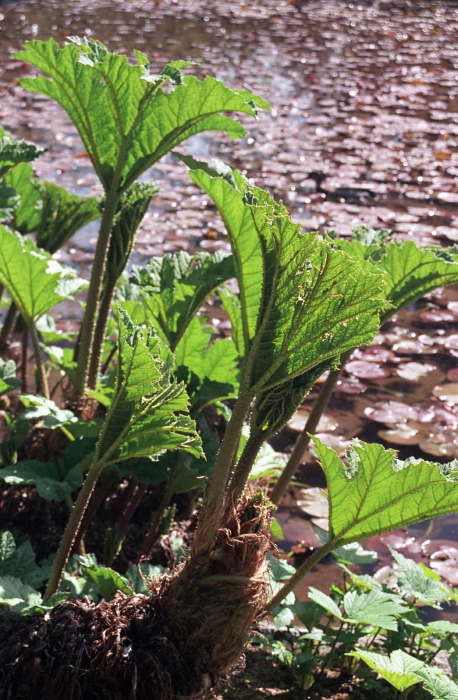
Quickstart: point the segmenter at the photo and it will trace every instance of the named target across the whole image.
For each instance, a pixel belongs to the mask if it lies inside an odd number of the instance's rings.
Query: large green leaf
[[[172,350],[176,349],[179,342],[196,313],[215,288],[234,276],[234,271],[232,257],[218,252],[212,256],[203,252],[192,256],[183,251],[172,254],[167,254],[160,258],[152,258],[146,266],[133,268],[129,279],[131,283],[139,287],[143,303],[159,334]]]
[[[188,398],[184,385],[170,380],[170,360],[165,363],[160,359],[158,342],[151,334],[145,338],[140,328],[134,325],[124,311],[118,308],[119,350],[115,392],[97,446],[95,461],[104,466],[137,457],[150,457],[161,454],[164,450],[183,449],[198,457],[202,454],[199,439],[195,430],[195,424],[188,416]]]
[[[44,314],[54,306],[65,299],[70,298],[73,294],[86,286],[85,282],[77,277],[72,269],[61,265],[50,257],[50,255],[39,249],[28,239],[24,239],[17,234],[0,225],[0,281],[8,291],[23,317],[30,323]]]
[[[376,245],[372,244],[366,245],[359,240],[337,242],[339,247],[350,255],[360,260],[365,259],[369,261],[377,268],[385,273],[386,289],[386,298],[392,306],[384,311],[381,318],[382,322],[394,314],[400,309],[405,307],[437,288],[458,282],[458,255],[452,253],[443,248],[431,246],[427,248],[421,248],[412,241]]]
[[[400,528],[410,524],[455,511],[458,500],[458,459],[446,465],[410,458],[403,462],[397,459],[395,451],[376,444],[368,444],[355,440],[348,454],[349,466],[345,466],[336,453],[325,445],[317,437],[312,437],[322,467],[325,473],[329,492],[331,537],[336,545],[364,539],[383,532]]]
[[[254,388],[254,394],[261,388],[270,389],[307,371],[357,345],[369,342],[378,329],[378,314],[385,302],[382,292],[383,276],[365,261],[357,263],[342,252],[333,248],[313,233],[301,234],[299,225],[292,223],[284,207],[274,202],[263,190],[254,187],[236,171],[211,170],[207,165],[183,158],[193,169],[190,177],[212,197],[226,225],[231,243],[240,295],[244,349],[247,356],[243,383]]]
[[[191,76],[181,78],[179,68],[188,65],[184,62],[171,63],[158,75],[150,75],[147,56],[136,51],[137,65],[130,65],[125,56],[109,53],[103,45],[92,40],[72,38],[70,43],[60,48],[53,39],[44,42],[36,40],[27,42],[24,51],[17,52],[16,57],[39,68],[46,75],[23,79],[21,83],[26,89],[39,92],[57,101],[68,113],[77,128],[105,190],[112,188],[122,191],[135,181],[141,173],[189,136],[207,130],[226,131],[232,138],[243,136],[246,130],[237,122],[219,112],[242,112],[256,117],[257,108],[269,108],[267,103],[249,92],[232,90],[216,79],[207,76],[202,82]],[[168,80],[176,86],[166,92],[161,89]]]

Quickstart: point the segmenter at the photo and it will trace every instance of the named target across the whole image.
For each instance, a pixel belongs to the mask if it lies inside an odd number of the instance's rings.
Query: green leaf
[[[369,625],[395,631],[399,628],[395,617],[405,612],[405,608],[401,605],[393,601],[392,596],[387,595],[380,591],[373,590],[361,593],[353,590],[346,593],[343,599],[343,604],[350,623]]]
[[[0,602],[9,606],[14,610],[24,614],[32,612],[42,603],[42,597],[40,593],[31,586],[23,582],[18,578],[10,575],[0,576]]]
[[[201,325],[206,321],[205,317],[194,317],[190,322],[185,332],[178,343],[175,354],[177,367],[177,377],[186,381],[193,408],[200,410],[206,405],[213,402],[235,397],[237,394],[236,390],[239,386],[238,367],[238,355],[232,339],[217,339],[210,343],[213,328]]]
[[[378,559],[378,554],[374,551],[364,549],[362,545],[358,542],[354,542],[337,548],[332,553],[336,558],[340,562],[348,564],[374,564]]]
[[[382,323],[399,310],[411,304],[436,288],[458,282],[458,257],[453,255],[446,259],[440,256],[444,249],[438,247],[419,248],[413,241],[406,241],[400,244],[396,243],[391,243],[385,246],[366,245],[362,242],[354,241],[338,241],[339,248],[358,259],[367,259],[378,269],[385,273],[386,289],[386,298],[391,304],[390,308],[384,311],[381,318]]]
[[[435,700],[458,700],[458,685],[446,675],[442,669],[434,667],[429,667],[424,664],[424,667],[415,671],[415,675],[424,682],[425,689],[429,691]]]
[[[270,651],[271,656],[281,662],[289,666],[293,663],[294,657],[292,651],[285,646],[281,641],[276,641],[271,644]],[[283,625],[279,624],[278,627],[282,627]],[[286,610],[281,612],[290,612]]]
[[[30,324],[41,316],[58,303],[69,298],[76,292],[87,286],[85,282],[77,277],[71,268],[62,266],[43,251],[35,247],[30,239],[23,239],[17,234],[0,225],[0,281],[5,287],[13,299],[21,314]]]
[[[78,130],[97,173],[106,191],[114,187],[118,191],[123,191],[160,158],[189,136],[208,130],[224,131],[234,138],[245,135],[243,127],[228,116],[222,116],[220,112],[242,112],[255,117],[257,108],[269,108],[267,103],[249,92],[232,90],[216,79],[207,77],[202,82],[191,76],[181,79],[177,62],[165,68],[161,75],[150,75],[148,68],[148,58],[137,51],[137,65],[130,65],[125,56],[109,53],[101,43],[86,39],[71,38],[72,42],[60,48],[53,39],[43,42],[35,40],[26,43],[24,51],[16,53],[16,57],[39,68],[45,75],[20,80],[25,89],[39,92],[57,101],[68,113]],[[160,87],[170,78],[179,85],[165,92]]]
[[[160,575],[166,572],[166,569],[160,565],[153,565],[147,562],[143,562],[139,565],[132,565],[126,570],[125,578],[135,593],[139,593],[147,595],[151,595],[152,591],[148,583],[153,581]]]
[[[145,339],[140,328],[133,325],[129,317],[122,309],[118,307],[119,350],[116,385],[113,398],[97,445],[96,460],[100,460],[103,465],[118,463],[131,458],[148,457],[161,454],[165,450],[183,449],[198,457],[202,454],[200,440],[196,434],[194,422],[186,414],[188,410],[188,399],[184,385],[169,380],[170,366],[160,360],[158,341],[150,334]]]
[[[44,418],[43,425],[46,428],[52,429],[72,423],[78,422],[78,419],[71,410],[62,409],[57,406],[54,401],[50,400],[38,395],[28,394],[21,394],[20,399],[25,409],[20,416],[26,420],[36,421]]]
[[[115,594],[120,591],[126,595],[134,595],[134,591],[129,584],[127,579],[109,567],[100,567],[96,565],[87,566],[81,561],[87,575],[97,586],[104,600],[108,601],[112,600]]]
[[[381,654],[363,649],[356,648],[354,652],[347,654],[350,656],[361,659],[371,668],[384,678],[399,691],[403,691],[419,682],[418,673],[424,666],[423,662],[407,654],[401,650],[396,650],[389,656],[385,656]]]
[[[9,392],[20,386],[21,382],[19,379],[16,379],[16,365],[14,360],[9,360],[5,361],[0,358],[0,396]]]
[[[42,568],[35,563],[35,554],[29,541],[26,541],[17,548],[13,535],[7,531],[0,534],[0,576],[12,576],[32,586],[39,586],[47,576],[43,574]]]
[[[270,389],[300,376],[322,363],[359,344],[370,341],[378,328],[378,312],[385,303],[381,290],[382,276],[363,260],[359,265],[312,234],[300,234],[300,225],[292,223],[284,207],[276,203],[263,191],[250,185],[236,170],[231,171],[236,187],[205,165],[194,164],[190,176],[214,200],[228,231],[240,293],[241,317],[243,332],[243,348],[247,357],[243,382],[247,387]]]
[[[54,500],[58,501],[62,500],[70,493],[82,485],[83,475],[81,469],[77,464],[73,470],[64,477],[60,472],[59,467],[55,462],[43,462],[35,460],[25,460],[13,465],[4,467],[0,472],[0,478],[7,483],[12,484],[31,484],[36,486],[39,495],[47,500]]]
[[[16,141],[6,134],[4,130],[0,127],[0,177],[3,177],[8,170],[19,163],[26,162],[36,159],[45,150],[39,148],[32,143],[22,140]]]
[[[166,341],[170,348],[174,351],[196,313],[214,290],[225,281],[234,276],[232,257],[218,252],[212,256],[201,252],[193,256],[183,251],[172,254],[167,254],[161,258],[152,258],[147,266],[133,267],[129,282],[139,285],[142,293],[142,299],[156,328],[162,339]]]
[[[417,564],[412,560],[405,557],[397,551],[390,548],[393,558],[400,570],[397,574],[399,585],[404,593],[413,597],[420,602],[433,604],[444,601],[448,598],[448,589],[437,581],[428,576],[424,569]]]
[[[11,226],[22,234],[26,234],[30,232],[35,231],[41,219],[42,200],[39,183],[34,177],[34,172],[32,166],[28,163],[22,163],[12,168],[5,176],[4,180],[5,184],[14,189],[19,196],[19,201],[12,214]]]
[[[340,610],[338,606],[331,597],[322,592],[310,586],[309,591],[309,598],[316,603],[320,605],[330,614],[342,621],[345,619]]]
[[[40,188],[42,203],[41,216],[36,230],[37,240],[37,245],[41,248],[52,254],[58,250],[81,228],[90,222],[100,217],[99,203],[94,197],[83,198],[69,192],[56,184],[46,181]]]
[[[455,511],[458,497],[458,460],[445,465],[409,458],[404,462],[397,460],[395,450],[386,450],[380,445],[364,443],[356,439],[348,453],[349,467],[345,466],[336,453],[316,438],[312,437],[318,457],[326,476],[329,492],[331,536],[337,545],[369,538],[374,535]]]

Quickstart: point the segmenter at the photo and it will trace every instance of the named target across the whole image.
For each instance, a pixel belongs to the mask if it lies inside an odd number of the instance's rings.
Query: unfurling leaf
[[[164,451],[178,449],[185,450],[198,457],[202,454],[200,441],[195,430],[195,424],[188,416],[188,397],[183,384],[170,381],[170,361],[161,361],[159,343],[151,333],[145,338],[140,328],[134,325],[124,310],[118,309],[119,349],[116,384],[113,398],[102,429],[96,453],[96,462],[104,466],[133,458],[151,457]]]

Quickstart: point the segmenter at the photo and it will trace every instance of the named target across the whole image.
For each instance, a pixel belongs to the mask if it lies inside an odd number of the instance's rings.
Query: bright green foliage
[[[7,393],[20,386],[20,380],[16,379],[16,365],[14,360],[9,360],[5,361],[0,358],[0,396]]]
[[[376,671],[396,688],[402,691],[419,682],[419,678],[414,674],[424,666],[423,662],[399,649],[392,652],[389,657],[376,652],[370,651],[363,649],[357,649],[349,655],[365,661],[368,666]]]
[[[359,260],[369,260],[378,269],[385,273],[386,289],[386,298],[392,306],[384,311],[381,317],[382,322],[402,308],[407,306],[437,288],[458,282],[458,256],[439,247],[420,248],[412,241],[385,244],[378,242],[372,243],[367,237],[362,240],[345,241],[339,240],[338,245],[340,249]]]
[[[393,558],[400,570],[398,574],[399,584],[405,594],[412,596],[418,601],[422,603],[427,603],[431,605],[444,600],[447,596],[448,589],[440,583],[440,577],[427,567],[416,565],[412,560],[408,559],[395,550],[390,550]]]
[[[445,674],[441,669],[428,667],[425,663],[422,668],[416,671],[415,675],[424,682],[424,686],[432,695],[435,700],[458,700],[458,685]]]
[[[37,245],[52,254],[60,248],[81,228],[88,223],[100,217],[100,211],[98,201],[94,198],[83,198],[70,193],[63,188],[50,182],[46,181],[39,187],[42,200],[42,208],[40,221],[36,230]]]
[[[365,539],[375,534],[395,529],[433,517],[455,511],[458,497],[458,461],[445,465],[410,458],[404,462],[397,460],[395,451],[375,444],[368,444],[355,440],[348,454],[349,467],[345,466],[336,453],[326,446],[317,438],[312,438],[321,464],[325,472],[329,491],[331,537],[339,544]]]
[[[167,254],[161,258],[152,258],[147,265],[142,267],[134,266],[130,276],[130,296],[139,296],[146,315],[144,322],[153,322],[159,335],[174,352],[196,313],[213,291],[225,281],[234,276],[233,257],[218,253],[212,256],[203,252],[192,256],[185,252],[178,252],[173,254]]]
[[[232,339],[217,339],[210,343],[213,328],[207,326],[203,326],[201,321],[206,319],[194,317],[189,324],[186,331],[177,345],[175,356],[178,369],[178,376],[186,381],[193,408],[201,409],[207,404],[236,396],[239,383],[238,376],[238,355]]]
[[[193,168],[190,175],[214,200],[228,230],[240,294],[240,310],[243,345],[239,342],[239,347],[245,350],[244,384],[256,393],[259,388],[269,389],[299,376],[327,360],[329,364],[345,350],[370,340],[378,329],[378,313],[383,304],[380,275],[372,273],[370,264],[362,262],[357,266],[339,251],[333,249],[314,234],[300,234],[300,226],[292,223],[284,207],[274,202],[263,190],[253,187],[235,170],[222,173],[183,157]]]
[[[11,215],[11,226],[16,230],[23,234],[27,234],[36,230],[42,218],[42,197],[38,181],[34,177],[34,172],[30,163],[21,163],[12,168],[5,176],[4,180],[6,185],[12,188],[19,195],[19,200]]]
[[[100,566],[93,562],[91,557],[79,556],[78,561],[85,568],[85,573],[96,585],[100,592],[102,598],[107,601],[111,601],[118,590],[127,595],[133,595],[134,591],[128,582],[126,578],[122,576],[109,567]]]
[[[150,335],[145,340],[139,327],[134,326],[125,312],[119,308],[118,322],[119,326],[119,351],[115,392],[101,434],[97,449],[96,461],[105,466],[135,457],[151,457],[169,449],[183,449],[196,456],[201,456],[200,441],[195,432],[194,422],[186,414],[188,407],[188,398],[183,384],[170,381],[170,367],[159,359],[159,347],[156,339]]]
[[[39,148],[32,143],[25,141],[16,141],[6,134],[3,128],[0,127],[0,177],[3,177],[8,170],[19,163],[26,162],[36,159],[45,150]]]
[[[28,239],[23,239],[0,224],[0,282],[5,286],[23,317],[30,323],[37,319],[62,300],[67,299],[86,285],[82,280],[76,277],[74,272],[71,268],[62,266],[51,258],[48,254],[38,248]]]
[[[45,577],[41,568],[35,561],[35,555],[29,541],[23,542],[18,548],[13,536],[10,532],[7,531],[0,534],[0,576],[12,576],[28,582],[31,586],[37,586],[41,584]]]
[[[99,202],[94,198],[82,198],[69,192],[56,184],[47,181],[40,183],[34,176],[32,166],[28,163],[21,163],[10,170],[5,177],[5,183],[15,191],[20,198],[11,215],[11,226],[22,234],[36,232],[37,245],[53,255],[65,242],[71,238],[78,229],[100,216]]]
[[[347,592],[343,598],[343,604],[346,615],[342,613],[336,603],[330,597],[314,588],[310,588],[309,598],[324,607],[326,611],[335,617],[350,624],[361,625],[369,625],[390,630],[397,630],[396,616],[403,612],[403,606],[396,602],[388,594],[376,590],[361,592],[355,590]]]
[[[68,113],[78,130],[104,189],[122,192],[148,168],[183,140],[194,134],[210,130],[226,131],[232,138],[243,136],[246,131],[235,121],[219,112],[243,112],[255,117],[258,108],[269,108],[265,101],[246,91],[231,90],[218,80],[208,77],[202,82],[191,76],[182,78],[179,69],[189,64],[182,62],[171,63],[158,75],[150,75],[148,58],[140,52],[136,52],[137,65],[130,65],[125,56],[109,53],[101,43],[90,40],[74,38],[61,49],[53,39],[43,42],[35,40],[25,43],[25,50],[16,53],[16,57],[38,67],[46,75],[21,80],[21,84],[25,89],[39,92],[57,101]],[[176,85],[167,92],[161,87],[168,81]]]

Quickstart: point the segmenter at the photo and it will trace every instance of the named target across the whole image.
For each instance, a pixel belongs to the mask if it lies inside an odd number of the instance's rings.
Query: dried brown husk
[[[0,700],[7,700],[59,700],[63,697],[73,700],[172,700],[200,695],[237,661],[249,639],[253,625],[264,609],[268,590],[266,574],[266,553],[270,546],[270,520],[272,507],[258,496],[244,500],[229,513],[211,551],[205,555],[193,555],[170,575],[161,577],[153,585],[152,596],[139,595],[131,597],[118,593],[112,601],[95,604],[86,599],[62,603],[44,615],[32,617],[17,629],[17,619],[0,629]]]

